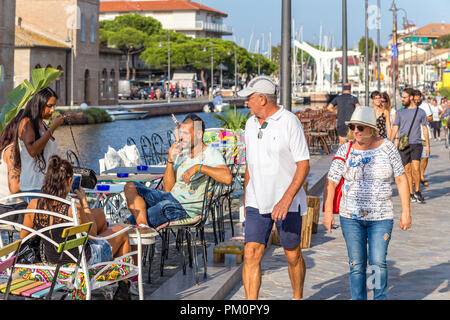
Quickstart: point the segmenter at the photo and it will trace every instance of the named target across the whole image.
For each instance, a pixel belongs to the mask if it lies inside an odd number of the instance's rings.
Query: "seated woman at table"
[[[188,218],[194,218],[199,215],[206,186],[209,177],[220,183],[227,184],[232,183],[232,176],[221,153],[212,147],[203,144],[203,137],[205,126],[201,118],[194,114],[189,114],[182,123],[180,129],[180,141],[173,143],[168,153],[167,166],[163,178],[164,192],[146,187],[141,183],[130,182],[126,184],[124,190],[129,210],[132,214],[129,221],[138,225],[150,226],[158,230],[167,226],[170,221]],[[168,204],[166,210],[162,213],[162,208]]]
[[[44,183],[40,191],[41,193],[59,197],[64,199],[67,197],[72,185],[73,175],[73,169],[70,163],[56,155],[49,158],[47,171],[44,179]],[[113,260],[113,257],[119,257],[131,251],[127,232],[123,233],[115,237],[107,240],[96,240],[92,239],[88,240],[86,251],[86,258],[88,265],[92,265],[102,262]],[[84,190],[80,187],[79,191],[75,189],[76,197],[81,203],[76,203],[78,216],[80,224],[93,222],[90,235],[97,237],[103,237],[108,236],[122,229],[122,226],[117,226],[107,227],[106,218],[102,210],[98,208],[91,210],[88,206]],[[37,209],[46,210],[59,213],[73,218],[71,206],[48,198],[37,198],[31,200],[27,209]],[[64,223],[65,220],[49,215],[40,213],[26,213],[23,224],[28,227],[37,230],[56,224]],[[54,245],[45,240],[40,243],[41,260],[46,263],[55,264],[59,261],[59,256]],[[114,299],[131,300],[128,281],[119,282],[119,287],[114,296]],[[63,228],[59,228],[43,233],[58,243],[64,240],[61,235]],[[73,261],[68,255],[63,254],[63,263],[73,263]],[[20,235],[22,239],[27,236],[30,232],[22,228]],[[78,251],[71,251],[76,255]]]

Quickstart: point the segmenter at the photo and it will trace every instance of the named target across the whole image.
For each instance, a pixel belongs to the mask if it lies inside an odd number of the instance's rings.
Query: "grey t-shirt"
[[[394,122],[393,126],[399,126],[399,137],[408,133],[409,130],[416,111],[416,107],[412,109],[402,109],[398,110],[397,115]],[[423,110],[419,108],[417,114],[416,118],[413,125],[412,124],[411,132],[409,136],[409,144],[422,144],[421,136],[422,126],[427,126],[428,123],[426,114]]]

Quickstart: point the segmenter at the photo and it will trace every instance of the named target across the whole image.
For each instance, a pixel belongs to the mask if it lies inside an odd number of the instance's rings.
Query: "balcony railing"
[[[196,21],[195,28],[197,30],[211,31],[219,33],[227,33],[232,34],[232,28],[222,23],[215,23],[200,21]]]

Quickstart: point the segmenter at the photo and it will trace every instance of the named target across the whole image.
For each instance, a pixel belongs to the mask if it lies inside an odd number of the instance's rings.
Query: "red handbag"
[[[339,210],[340,202],[342,195],[342,187],[344,182],[344,178],[342,177],[338,185],[336,186],[334,195],[333,204],[333,213],[335,214],[339,214]],[[340,157],[333,157],[332,161],[336,159],[342,160],[345,163],[347,159],[352,146],[352,141],[350,141],[348,150],[345,159]],[[324,208],[324,203],[323,206],[323,211],[325,211]]]

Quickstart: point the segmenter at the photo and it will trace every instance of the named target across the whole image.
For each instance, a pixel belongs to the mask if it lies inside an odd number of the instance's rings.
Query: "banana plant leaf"
[[[3,107],[0,114],[0,134],[2,133],[4,128],[17,114],[36,93],[47,87],[60,76],[64,72],[57,69],[51,68],[42,68],[38,69],[33,69],[31,77],[33,83],[26,79],[19,85],[10,92],[6,94],[6,98],[9,100]]]
[[[250,115],[248,112],[245,116],[242,112],[238,111],[237,112],[236,105],[232,110],[228,110],[224,112],[221,113],[223,114],[215,114],[213,117],[219,120],[220,120],[220,125],[221,127],[233,130],[245,129],[245,124]]]

